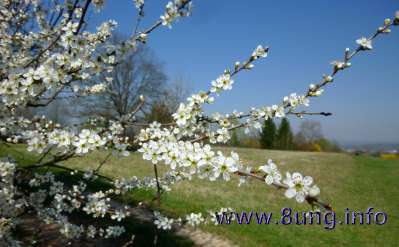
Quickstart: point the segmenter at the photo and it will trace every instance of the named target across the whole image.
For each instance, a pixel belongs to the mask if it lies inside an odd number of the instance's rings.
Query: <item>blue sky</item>
[[[361,1],[355,0],[315,1],[278,1],[256,0],[247,1],[229,0],[194,0],[194,10],[193,15],[174,24],[172,29],[165,28],[159,29],[150,35],[148,44],[157,56],[165,65],[165,71],[171,80],[177,77],[183,77],[190,81],[193,91],[208,89],[210,81],[214,79],[237,60],[244,61],[258,44],[272,47],[268,57],[257,62],[253,70],[236,76],[233,90],[224,93],[208,111],[230,112],[235,109],[244,111],[252,106],[270,105],[280,102],[283,96],[293,92],[302,93],[310,83],[318,82],[322,74],[331,71],[330,61],[342,58],[344,48],[355,48],[355,40],[363,36],[369,36],[388,17],[393,17],[395,10],[399,10],[399,2],[395,0],[375,0]],[[308,119],[321,121],[325,135],[342,143],[373,142],[399,142],[399,27],[394,27],[391,34],[377,38],[373,45],[375,50],[355,56],[351,68],[340,73],[320,98],[312,99],[309,111],[329,111],[335,115],[327,118],[316,116]],[[107,19],[114,19],[119,23],[118,32],[131,34],[137,13],[131,0],[108,1],[102,12],[91,16],[92,25],[96,25]],[[156,20],[163,11],[167,1],[147,0],[145,11],[146,16],[141,28],[147,27]],[[296,130],[301,120],[292,117],[291,122]]]

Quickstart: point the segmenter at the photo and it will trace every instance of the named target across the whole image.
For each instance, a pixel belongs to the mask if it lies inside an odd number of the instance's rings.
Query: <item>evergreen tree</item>
[[[262,148],[267,149],[271,149],[275,147],[276,133],[276,126],[273,120],[274,119],[268,118],[264,123],[261,134],[260,135],[260,141]]]
[[[233,130],[232,133],[230,141],[230,145],[234,147],[236,147],[240,146],[240,142],[237,134],[237,130]]]
[[[289,150],[293,149],[293,135],[289,122],[287,118],[283,118],[279,126],[277,134],[277,142],[276,140],[277,146],[278,148],[284,150]]]

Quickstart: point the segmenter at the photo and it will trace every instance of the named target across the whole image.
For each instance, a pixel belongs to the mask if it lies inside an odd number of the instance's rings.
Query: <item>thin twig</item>
[[[302,117],[304,115],[319,115],[324,116],[328,117],[326,116],[330,116],[333,114],[329,112],[305,112],[307,111],[295,112],[290,111],[285,114],[287,115],[296,115],[298,117]]]
[[[331,205],[323,202],[317,197],[312,197],[308,195],[305,198],[309,204],[313,204],[315,203],[327,210],[331,211],[333,209]],[[254,173],[250,172],[250,173],[242,171],[238,171],[234,173],[237,175],[251,177],[264,182],[266,177],[257,175]],[[288,186],[284,184],[278,183],[273,182],[272,185],[276,187],[278,189],[287,189],[288,187]]]
[[[157,198],[156,196],[157,202],[157,206],[160,207],[160,201],[161,193],[161,189],[159,181],[157,166],[157,165],[154,164],[153,166],[154,170],[155,178],[156,178],[157,190]]]
[[[50,153],[53,147],[54,146],[50,146],[50,148],[48,148],[48,150],[44,153],[43,154],[36,163],[39,164],[40,164],[45,157]]]
[[[109,158],[110,156],[111,158],[112,153],[110,152],[100,163],[98,167],[94,170],[94,174],[97,174],[99,171]]]
[[[84,7],[82,11],[82,14],[79,21],[78,26],[75,32],[74,33],[75,35],[78,34],[84,22],[85,17],[88,9],[92,0],[87,0]]]

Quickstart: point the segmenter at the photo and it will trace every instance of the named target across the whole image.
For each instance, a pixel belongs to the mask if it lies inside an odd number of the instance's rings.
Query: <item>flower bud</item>
[[[345,59],[346,61],[350,59],[350,50],[351,49],[347,48],[345,50]]]
[[[393,25],[399,25],[399,11],[396,11],[395,14],[395,18],[393,22]]]
[[[138,39],[140,42],[145,43],[147,42],[147,34],[143,33],[141,33],[140,35],[139,33]]]
[[[253,68],[255,66],[252,64],[247,64],[245,67],[245,69],[249,70]]]
[[[328,83],[333,81],[333,77],[329,75],[323,75],[323,80]]]
[[[235,64],[235,65],[234,69],[237,70],[238,70],[240,66],[240,62],[238,60]]]
[[[383,31],[383,33],[387,34],[391,32],[391,29],[387,28],[386,27]]]

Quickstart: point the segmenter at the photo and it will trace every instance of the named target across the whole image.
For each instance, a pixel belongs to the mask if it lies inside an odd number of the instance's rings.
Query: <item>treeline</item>
[[[241,134],[237,132],[233,132],[231,140],[229,144],[232,146],[270,149],[285,150],[291,150],[314,151],[319,152],[323,151],[328,152],[340,152],[341,150],[338,144],[328,139],[323,136],[320,122],[314,121],[306,121],[302,122],[297,133],[295,135],[287,118],[283,118],[277,127],[276,123],[271,118],[263,122],[262,130],[257,133],[255,133],[250,137],[240,138]]]

